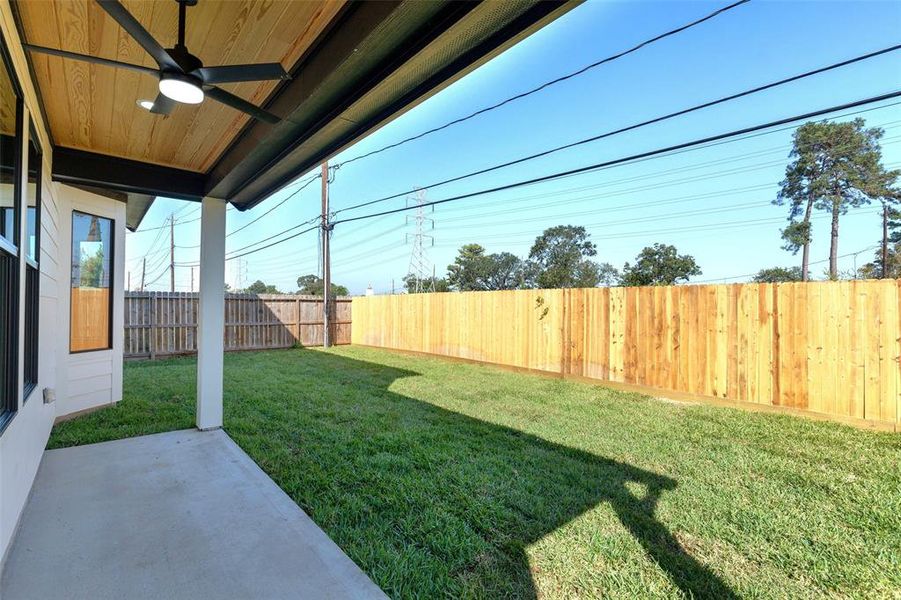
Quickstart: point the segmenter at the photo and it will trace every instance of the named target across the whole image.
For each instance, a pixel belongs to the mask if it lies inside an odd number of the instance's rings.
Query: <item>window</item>
[[[39,265],[40,255],[40,225],[42,156],[34,129],[30,133],[27,168],[28,174],[26,193],[26,236],[24,246],[26,262],[25,292],[24,369],[24,398],[26,401],[31,393],[38,385],[39,333],[40,271]]]
[[[20,259],[18,246],[20,205],[21,139],[23,127],[23,113],[20,90],[13,76],[13,71],[5,46],[0,45],[0,433],[18,410],[18,364],[19,288]]]
[[[112,237],[114,229],[113,220],[75,211],[72,218],[71,312],[70,352],[77,352],[111,349],[112,345],[111,329],[112,313],[112,272],[114,247]]]

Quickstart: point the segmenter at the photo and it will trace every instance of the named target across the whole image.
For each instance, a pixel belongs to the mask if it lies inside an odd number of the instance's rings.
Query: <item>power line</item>
[[[283,199],[271,207],[265,212],[247,223],[228,233],[224,236],[227,238],[245,229],[251,225],[257,222],[294,197],[316,180],[320,178],[322,174],[317,174],[301,182],[301,186]],[[178,248],[185,249],[192,249],[199,248],[200,244],[188,246],[178,246]]]
[[[284,234],[299,228],[305,225],[317,222],[321,217],[318,215],[290,228],[277,233],[258,241],[253,242],[235,250],[229,252],[229,253],[240,252],[258,244],[260,244],[278,237]],[[297,237],[297,235],[294,235],[279,241],[278,243]],[[307,231],[305,230],[299,233],[304,233]]]
[[[605,240],[620,239],[662,234],[667,235],[675,233],[719,230],[728,229],[743,228],[753,225],[771,225],[785,222],[785,217],[767,217],[756,219],[746,219],[708,223],[678,227],[667,227],[662,229],[642,230],[633,230],[617,233],[610,233],[599,235],[599,239]],[[495,236],[502,243],[510,244],[527,242],[534,239],[534,231],[529,230],[518,232]],[[872,207],[864,206],[848,210],[851,215],[866,214],[868,208],[872,213]],[[831,218],[829,214],[819,214],[810,218],[814,220],[821,220]],[[439,247],[456,247],[458,243],[438,244]],[[605,225],[605,223],[590,223],[585,227],[597,227]],[[480,239],[489,239],[490,236],[480,236]]]
[[[142,233],[164,229],[168,228],[170,226],[168,224],[164,224],[164,225],[156,227],[140,229],[139,231],[135,231],[130,233],[130,235],[134,235]],[[195,218],[177,222],[176,225],[182,225],[194,222],[200,221],[202,217],[197,217]],[[165,223],[169,223],[168,222],[168,217],[167,219]]]
[[[566,204],[576,204],[590,200],[630,195],[639,192],[672,187],[684,184],[754,171],[777,164],[784,164],[784,161],[774,161],[750,168],[722,171],[699,177],[692,177],[661,182],[656,184],[630,188],[554,202],[529,206],[524,209],[532,210],[551,207],[558,208]],[[632,203],[616,206],[606,206],[583,211],[560,214],[561,217],[575,217],[677,203],[692,200],[715,198],[753,191],[761,191],[779,184],[779,181],[739,188],[731,188],[697,194],[692,194],[640,203]],[[482,222],[453,227],[459,229],[540,221],[546,220],[544,216],[494,222]],[[454,218],[443,219],[441,223],[450,222],[468,221],[474,218],[482,219],[486,217],[507,215],[509,211],[504,209],[496,211],[473,213]],[[505,200],[505,205],[519,200],[515,198],[510,200]],[[896,162],[885,166],[892,169]],[[880,144],[884,147],[898,142],[891,142],[891,144]],[[767,200],[764,204],[771,202]]]
[[[306,233],[319,229],[319,224],[303,230],[286,238],[277,241],[262,247],[253,249],[243,253],[228,257],[225,260],[227,261],[242,257],[268,248],[284,242],[298,237]]]
[[[127,231],[127,235],[134,235],[157,230],[164,229],[169,226],[165,224],[157,227],[142,228],[136,231]],[[181,225],[196,222],[201,220],[201,216],[196,218],[179,221],[175,225]],[[203,206],[197,206],[193,212],[187,214],[193,214],[201,209]],[[227,205],[226,210],[232,210],[235,208],[231,205]]]
[[[433,206],[530,185],[598,170],[630,162],[707,144],[781,125],[811,118],[834,112],[885,100],[901,96],[901,91],[895,91],[877,96],[777,120],[762,124],[728,132],[629,156],[529,179],[426,203],[422,206]],[[410,207],[399,208],[333,221],[334,225],[407,211]]]
[[[720,281],[725,281],[743,279],[757,275],[757,271],[755,273],[726,277],[691,282],[694,284],[714,283]],[[868,247],[855,252],[848,253],[843,255],[838,255],[837,258],[845,258],[858,255],[865,252],[874,250],[879,248],[879,244],[874,246]],[[809,262],[808,265],[819,264],[825,263],[830,261],[830,258]]]
[[[441,214],[446,215],[465,210],[462,216],[442,218],[442,225],[450,222],[465,221],[477,218],[508,214],[507,208],[510,204],[557,197],[590,190],[613,187],[632,182],[650,180],[674,173],[684,173],[722,164],[732,163],[783,152],[792,146],[783,144],[757,151],[660,170],[603,182],[599,184],[575,186],[542,193],[504,199],[504,209],[486,212],[473,212],[472,207],[448,208]],[[762,169],[781,161],[758,163],[753,165],[665,181],[659,183],[572,198],[522,207],[517,210],[532,210],[547,207],[557,208],[567,204],[576,204],[595,199],[612,197],[711,179]],[[761,184],[747,188],[733,188],[673,199],[639,204],[628,204],[607,209],[599,209],[598,212],[614,211],[660,204],[667,204],[685,199],[697,199],[722,195],[728,192],[741,192],[765,189],[775,184]],[[390,215],[364,221],[360,226],[341,230],[342,238],[346,239],[387,219]],[[358,246],[403,228],[403,224],[360,240],[353,239],[354,246]],[[901,127],[901,120],[875,125],[885,130]],[[881,146],[885,147],[901,137],[895,136],[881,139]]]
[[[651,119],[559,146],[540,152],[488,167],[421,187],[425,189],[431,189],[533,160],[551,155],[558,152],[658,123],[770,89],[878,56],[901,49],[901,44],[899,44],[837,63],[763,85]],[[409,195],[417,191],[413,189],[365,202],[341,209],[336,214]]]
[[[505,99],[497,103],[478,110],[466,116],[455,119],[444,124],[399,141],[346,160],[336,165],[339,167],[400,146],[472,119],[478,116],[500,108],[512,102],[525,98],[557,84],[581,75],[604,64],[612,62],[635,52],[647,46],[692,28],[701,24],[750,1],[751,0],[739,0],[739,1],[719,9],[699,19],[644,41],[626,50],[594,62],[575,71],[544,83],[527,91]]]
[[[767,132],[763,130],[830,113],[866,105],[901,96],[901,90],[890,93],[779,120],[660,149],[541,177],[440,200],[428,202],[424,206],[437,205],[478,196],[580,174],[587,172],[605,169],[629,163],[634,163],[657,158],[663,155],[671,155],[711,147],[794,128],[794,125]],[[369,219],[376,219],[407,210],[408,206],[396,209],[334,221],[333,225]],[[308,220],[265,238],[233,251],[236,252],[273,239],[303,226],[319,220],[322,216],[318,215]],[[863,110],[836,115],[833,119],[864,113],[901,104],[897,102]],[[252,252],[266,249],[299,236],[311,230],[307,229],[296,234],[254,250]],[[185,263],[179,266],[196,266],[200,263]],[[587,186],[583,188],[603,187],[606,183],[599,186]],[[234,256],[225,260],[238,257]]]
[[[282,205],[294,197],[315,181],[321,178],[321,174],[317,174],[304,181],[301,186],[290,194],[285,198],[254,219],[227,234],[226,237],[233,235],[255,223],[269,214],[274,210]]]

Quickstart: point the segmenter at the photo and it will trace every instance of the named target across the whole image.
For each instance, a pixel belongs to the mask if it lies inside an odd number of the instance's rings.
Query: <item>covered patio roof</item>
[[[281,118],[275,125],[260,121],[216,102],[177,106],[170,115],[152,114],[135,103],[155,97],[157,81],[143,73],[31,51],[29,59],[54,147],[53,176],[56,181],[118,192],[129,202],[128,227],[136,228],[156,195],[193,200],[210,197],[229,201],[241,210],[252,207],[306,171],[380,127],[571,8],[575,2],[526,0],[492,0],[480,2],[389,0],[366,2],[325,1],[271,3],[202,0],[188,9],[185,43],[206,65],[279,62],[291,76],[290,80],[228,84],[221,87]],[[15,2],[17,23],[25,43],[153,68],[152,58],[93,0],[69,0],[49,2]],[[178,3],[127,1],[122,3],[155,39],[168,48],[176,39]]]

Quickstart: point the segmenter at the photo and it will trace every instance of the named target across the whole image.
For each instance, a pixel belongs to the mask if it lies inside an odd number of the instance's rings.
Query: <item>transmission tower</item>
[[[412,245],[408,273],[416,278],[411,292],[435,292],[435,283],[433,275],[433,268],[426,253],[426,246],[434,246],[434,236],[424,233],[425,229],[434,230],[434,219],[426,217],[424,204],[426,200],[425,190],[419,188],[414,195],[407,198],[407,206],[415,205],[417,207],[414,215],[405,217],[407,225],[412,220],[415,225],[415,232],[405,234],[407,244],[412,238]],[[424,284],[427,279],[428,283]]]

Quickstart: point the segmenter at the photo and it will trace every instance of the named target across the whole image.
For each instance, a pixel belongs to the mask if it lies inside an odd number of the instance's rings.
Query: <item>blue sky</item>
[[[332,210],[417,187],[636,122],[899,43],[901,39],[901,2],[770,2],[755,0],[708,22],[485,115],[338,170],[331,188]],[[548,227],[563,224],[585,225],[598,247],[597,259],[620,267],[653,242],[669,243],[694,256],[704,272],[692,281],[738,281],[763,267],[799,265],[799,258],[781,250],[780,231],[788,209],[771,205],[788,161],[792,131],[784,130],[744,140],[443,205],[427,215],[436,222],[427,256],[442,276],[462,243],[479,242],[491,252],[509,251],[525,257],[534,238]],[[704,15],[729,2],[597,2],[589,1],[333,159],[333,164],[418,133],[528,89]],[[424,191],[428,201],[612,159],[901,89],[901,51],[753,96],[472,179]],[[370,284],[379,293],[390,292],[407,272],[411,248],[407,234],[415,231],[403,213],[336,226],[332,239],[333,280],[358,295]],[[168,289],[168,230],[153,231],[176,213],[176,262],[197,262],[200,231],[197,204],[158,198],[138,232],[127,236],[126,261],[133,288],[138,286],[142,257],[147,257],[149,289]],[[318,272],[318,239],[313,232],[227,264],[226,282],[248,284],[258,279],[295,292],[297,276]],[[241,248],[315,216],[319,211],[319,186],[316,182],[256,223],[227,238],[227,251]],[[840,260],[843,270],[869,261],[882,229],[875,205],[842,216],[839,254],[867,251]],[[884,164],[901,169],[901,104],[860,114],[872,126],[885,126]],[[247,212],[228,210],[227,231],[233,231],[266,211],[292,191],[292,186]],[[812,261],[828,258],[828,218],[815,220]],[[406,205],[402,198],[340,215],[347,217]],[[190,290],[191,268],[176,267],[177,290]],[[819,277],[825,262],[811,266]]]

